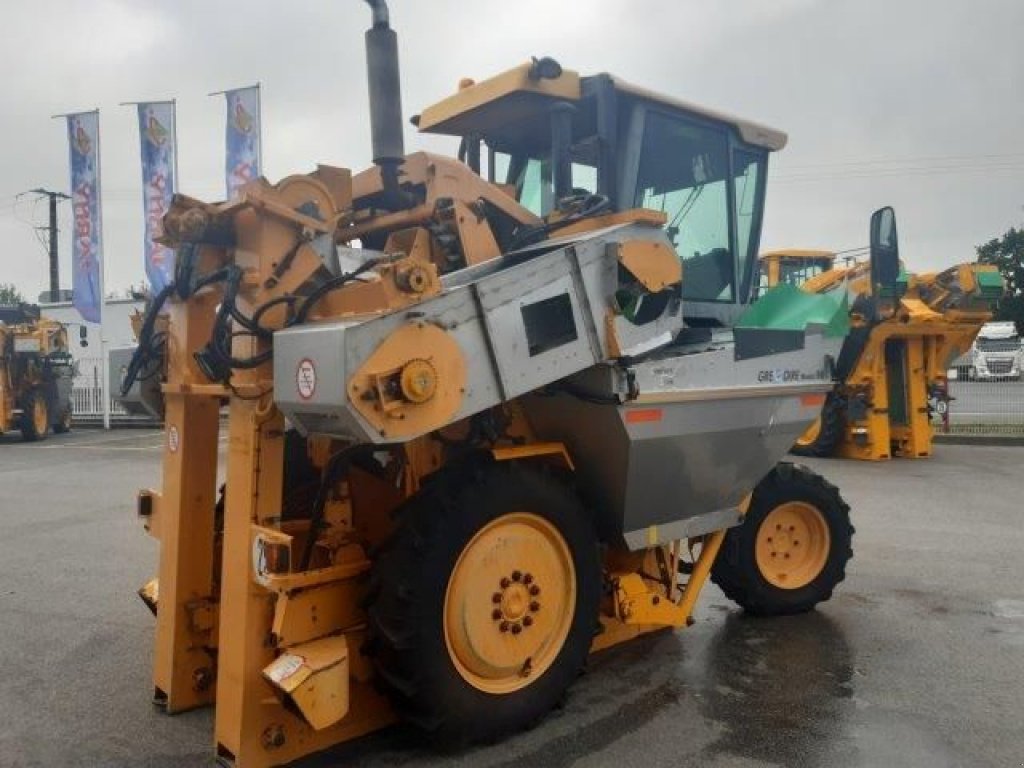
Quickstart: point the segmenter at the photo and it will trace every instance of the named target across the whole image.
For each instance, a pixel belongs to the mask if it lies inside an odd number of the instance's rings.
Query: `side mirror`
[[[874,212],[870,221],[870,260],[871,278],[873,286],[887,288],[894,286],[899,277],[900,269],[898,241],[894,209],[887,206]]]
[[[87,328],[83,325],[79,325],[79,331],[80,347],[87,347],[88,345],[87,334],[88,336]]]

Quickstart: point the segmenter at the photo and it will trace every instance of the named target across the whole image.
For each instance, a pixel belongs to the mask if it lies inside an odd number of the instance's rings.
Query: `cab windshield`
[[[755,291],[754,298],[760,297],[772,287],[777,284],[783,283],[799,287],[814,277],[833,268],[832,260],[828,257],[789,257],[773,255],[760,260],[759,281]]]
[[[728,325],[749,299],[763,211],[767,151],[743,141],[734,127],[652,105],[642,100],[620,99],[616,110],[617,132],[615,140],[600,137],[594,112],[582,108],[570,151],[571,169],[570,189],[573,196],[598,195],[607,199],[613,211],[641,208],[663,212],[666,232],[683,264],[682,297],[688,304],[687,316]],[[545,218],[555,209],[550,146],[538,141],[515,144],[497,137],[487,142],[489,179],[503,188],[534,214]]]
[[[756,234],[763,190],[763,155],[740,148],[731,148],[728,130],[649,110],[646,116],[633,205],[664,212],[667,218],[666,232],[683,263],[682,295],[686,301],[736,303],[745,291],[744,281],[756,242]]]
[[[793,285],[799,287],[812,278],[832,268],[831,259],[826,258],[784,258],[780,260],[779,271],[779,282]]]

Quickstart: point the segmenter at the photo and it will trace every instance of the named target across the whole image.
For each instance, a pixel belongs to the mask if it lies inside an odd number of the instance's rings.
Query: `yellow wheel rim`
[[[576,576],[569,546],[555,526],[533,513],[514,512],[494,520],[478,532],[462,551],[449,578],[444,605],[444,635],[449,654],[460,675],[477,689],[494,694],[508,694],[524,688],[545,672],[561,651],[572,623],[576,599]]]
[[[764,579],[774,586],[784,589],[798,589],[812,582],[821,572],[828,558],[830,546],[830,535],[827,523],[819,509],[810,503],[799,501],[791,501],[778,505],[765,517],[758,530],[755,543],[755,555],[758,568]]]
[[[817,439],[821,430],[821,419],[819,416],[810,427],[797,439],[796,443],[798,446],[805,447],[812,445]]]
[[[34,402],[32,415],[33,425],[36,434],[41,435],[46,432],[48,425],[48,411],[45,400],[41,397],[37,397]]]

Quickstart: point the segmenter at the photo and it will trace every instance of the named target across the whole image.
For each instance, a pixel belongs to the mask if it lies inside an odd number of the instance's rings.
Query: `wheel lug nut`
[[[530,585],[533,581],[533,579],[532,574],[528,573],[526,573],[523,577],[523,583],[527,585]]]
[[[538,612],[540,609],[540,603],[537,601],[532,601],[529,606],[530,612]]]
[[[510,586],[511,582],[507,577],[501,579],[500,584],[501,588],[506,589]]]
[[[512,634],[517,635],[522,631],[521,625],[517,623],[511,625],[511,630]]]
[[[492,601],[495,605],[496,604],[500,603],[502,599],[501,593],[497,593],[497,592],[492,595]]]
[[[532,596],[536,596],[540,594],[540,588],[536,585],[532,585],[529,590],[529,594]]]
[[[522,622],[525,627],[530,627],[533,623],[533,618],[528,615],[523,618]]]
[[[505,632],[509,631],[509,627],[510,625],[508,621],[501,621],[500,626],[499,624],[499,629],[501,632]]]
[[[501,619],[503,614],[502,614],[501,610],[497,609],[495,609],[492,613],[492,618],[496,621]]]
[[[512,581],[517,582],[521,581],[522,577],[522,573],[518,570],[514,570],[511,575]]]

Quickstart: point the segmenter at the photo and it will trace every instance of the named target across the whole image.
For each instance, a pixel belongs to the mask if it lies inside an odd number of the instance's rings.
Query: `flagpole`
[[[106,313],[105,278],[106,256],[103,245],[102,179],[101,172],[101,133],[99,119],[99,112],[97,108],[96,147],[96,177],[98,212],[98,236],[100,259],[99,277],[100,299],[100,341],[102,365],[101,386],[103,405],[103,430],[110,430],[110,415],[109,366],[107,340],[104,321]]]
[[[173,147],[174,171],[173,188],[176,194],[182,187],[181,180],[179,175],[176,118],[176,99],[171,99],[170,102],[172,106],[172,133],[174,142]]]
[[[253,84],[246,86],[242,86],[234,88],[220,90],[208,93],[208,96],[211,97],[223,95],[234,91],[238,91],[254,87],[259,88],[261,83],[257,82]]]
[[[165,99],[163,100],[130,101],[119,102],[119,106],[137,106],[141,104],[176,104],[176,99]]]
[[[264,171],[263,158],[262,151],[263,147],[262,132],[263,134],[262,111],[262,95],[261,84],[258,80],[255,86],[256,90],[257,110],[257,124],[259,129],[257,138],[258,142],[258,153],[257,160],[259,164],[260,175],[262,176]]]
[[[99,114],[99,108],[95,108],[91,110],[78,111],[51,115],[51,119],[57,119],[89,114]]]

